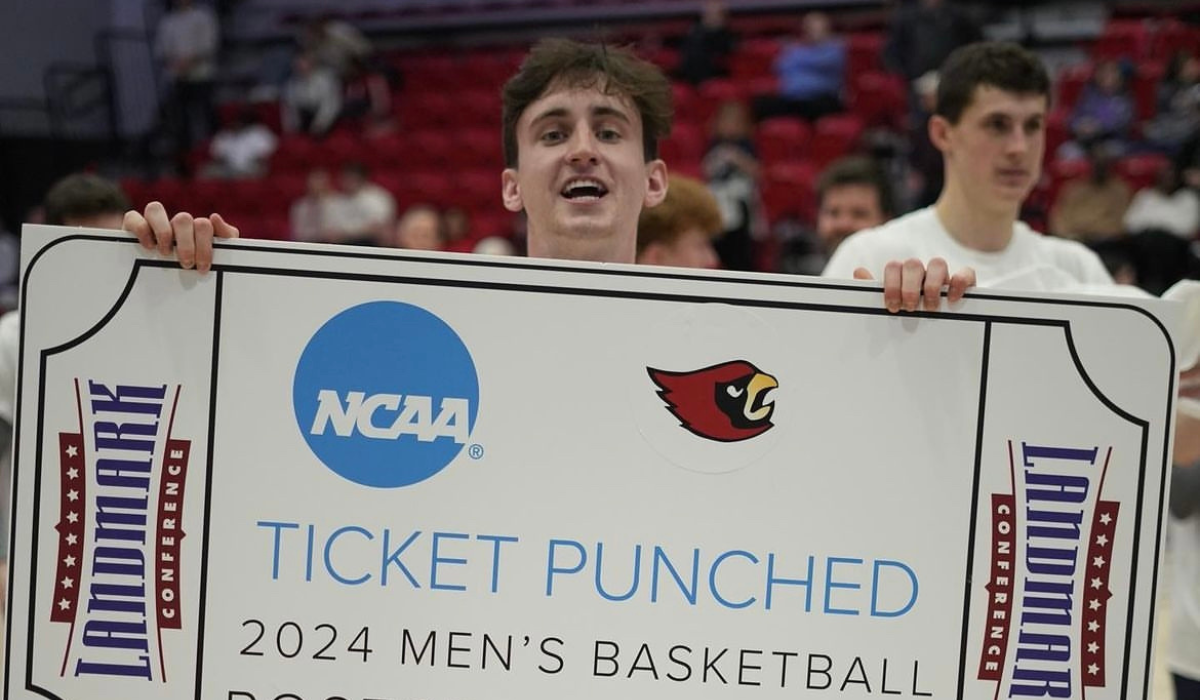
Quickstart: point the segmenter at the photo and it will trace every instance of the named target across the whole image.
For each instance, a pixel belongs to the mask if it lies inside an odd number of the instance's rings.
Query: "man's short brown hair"
[[[895,204],[891,185],[878,162],[867,156],[846,156],[834,162],[821,173],[816,182],[816,190],[818,207],[822,203],[827,192],[838,187],[857,185],[870,187],[876,192],[881,213],[888,219],[895,213]]]
[[[647,162],[658,157],[658,140],[669,135],[672,118],[672,95],[670,83],[660,69],[624,48],[602,44],[583,43],[565,39],[542,40],[533,47],[518,71],[503,87],[502,136],[506,167],[516,167],[518,159],[516,128],[518,120],[529,105],[543,96],[551,87],[594,88],[610,95],[619,95],[628,98],[638,110],[642,121],[644,155]]]
[[[1016,44],[1007,42],[978,42],[961,47],[950,54],[940,71],[935,113],[956,124],[973,99],[977,87],[984,85],[1020,95],[1041,95],[1049,100],[1051,83],[1045,67],[1036,55]]]
[[[89,173],[76,173],[65,177],[52,186],[45,197],[44,205],[46,222],[52,225],[70,225],[79,221],[106,214],[123,215],[130,207],[129,202],[124,193],[118,185],[108,179]]]
[[[723,221],[719,206],[714,196],[704,183],[692,178],[672,174],[669,179],[668,191],[662,203],[657,206],[643,209],[639,217],[637,235],[637,250],[639,254],[653,243],[670,244],[689,230],[697,229],[710,237],[715,237],[723,232]]]

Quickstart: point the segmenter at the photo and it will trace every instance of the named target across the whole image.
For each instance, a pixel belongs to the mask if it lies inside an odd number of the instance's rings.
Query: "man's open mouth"
[[[598,181],[593,179],[576,179],[567,183],[563,188],[560,193],[563,197],[573,201],[578,201],[597,200],[605,196],[608,192],[604,185]]]

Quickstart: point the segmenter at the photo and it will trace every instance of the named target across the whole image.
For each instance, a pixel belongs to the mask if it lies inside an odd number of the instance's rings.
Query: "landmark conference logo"
[[[458,334],[442,318],[411,304],[380,300],[357,305],[337,314],[317,330],[302,352],[293,379],[293,405],[298,428],[315,456],[330,470],[351,482],[377,488],[396,488],[416,484],[440,472],[456,458],[469,439],[478,412],[479,394],[478,379],[473,358]]]
[[[182,629],[180,600],[182,524],[190,442],[172,435],[181,386],[160,385],[124,385],[77,377],[74,381],[78,428],[58,434],[59,505],[57,558],[49,621],[69,626],[59,676],[125,678],[166,681],[162,631]]]
[[[1007,697],[1084,697],[1087,688],[1106,688],[1111,680],[1107,663],[1111,564],[1114,558],[1120,502],[1102,499],[1101,492],[1114,448],[1060,446],[1008,441],[1012,492],[991,494],[992,541],[987,613],[977,679],[995,682]]]

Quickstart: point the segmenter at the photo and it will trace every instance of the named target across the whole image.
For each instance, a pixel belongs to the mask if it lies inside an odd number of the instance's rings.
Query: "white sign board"
[[[1176,366],[1162,304],[1095,298],[995,296],[982,292],[941,313],[887,314],[877,289],[823,280],[240,242],[219,246],[214,271],[204,277],[142,251],[130,239],[94,231],[28,227],[25,232],[23,319],[5,699],[408,700],[651,698],[1146,698],[1150,688],[1152,629]]]

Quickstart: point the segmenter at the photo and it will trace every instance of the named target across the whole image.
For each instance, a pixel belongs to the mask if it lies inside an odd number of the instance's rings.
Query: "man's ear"
[[[648,184],[643,206],[647,208],[657,206],[665,199],[668,188],[668,176],[667,167],[664,161],[660,159],[655,159],[646,164]]]
[[[519,212],[523,209],[523,200],[521,194],[516,169],[509,168],[502,171],[502,199],[504,207],[509,211],[514,213]]]
[[[943,154],[947,153],[950,148],[950,132],[953,125],[944,117],[936,114],[929,117],[927,128],[931,143]]]

